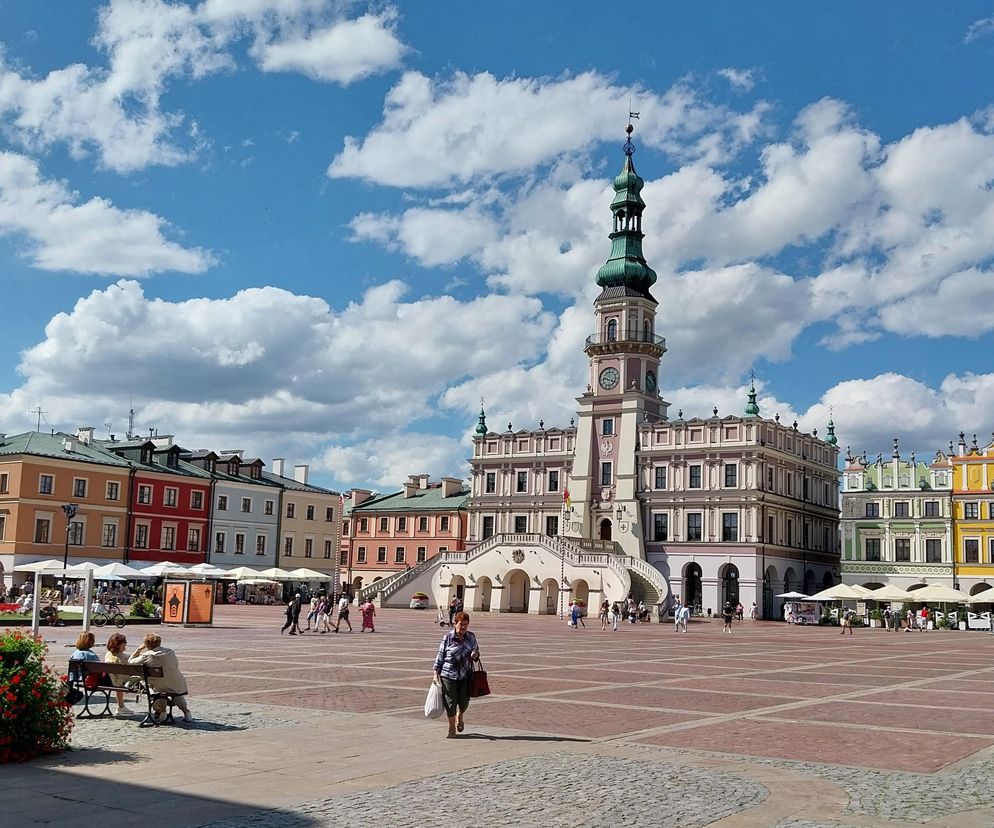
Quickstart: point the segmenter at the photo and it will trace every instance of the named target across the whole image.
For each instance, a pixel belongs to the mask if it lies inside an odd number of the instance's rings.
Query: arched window
[[[608,321],[607,328],[607,341],[612,342],[617,340],[617,319],[612,319]]]
[[[647,342],[651,340],[652,331],[650,321],[647,319],[643,321],[643,341]]]

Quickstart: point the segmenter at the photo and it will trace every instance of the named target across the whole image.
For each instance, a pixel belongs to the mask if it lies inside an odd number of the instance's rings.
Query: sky
[[[644,252],[656,273],[657,331],[668,339],[659,386],[674,415],[742,414],[753,370],[762,413],[822,434],[832,415],[842,449],[889,456],[892,438],[926,458],[963,432],[987,445],[994,426],[994,91],[994,3],[659,2],[624,7],[599,2],[357,3],[322,0],[113,0],[0,0],[0,432],[43,428],[125,434],[132,406],[138,433],[173,434],[185,448],[243,449],[247,455],[311,464],[312,480],[336,488],[394,489],[411,473],[464,476],[482,398],[492,429],[566,425],[588,380],[582,342],[593,329],[594,273],[609,255],[611,180],[620,168],[628,113],[635,109],[635,165],[645,181]]]

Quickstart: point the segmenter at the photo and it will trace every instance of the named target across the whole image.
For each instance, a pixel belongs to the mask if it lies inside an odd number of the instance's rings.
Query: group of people
[[[281,635],[289,629],[289,635],[303,634],[311,629],[320,634],[331,632],[338,633],[343,622],[350,632],[354,631],[349,616],[350,599],[348,594],[343,593],[339,596],[318,594],[311,597],[309,604],[309,610],[306,616],[306,628],[299,627],[303,604],[303,595],[298,592],[287,604],[285,612],[285,623],[281,629]],[[375,632],[374,620],[376,613],[375,606],[369,598],[358,607],[362,617],[361,633],[365,631]],[[332,624],[332,615],[336,616],[336,622]]]
[[[141,688],[142,692],[163,693],[173,694],[174,702],[183,714],[184,721],[189,722],[193,720],[186,698],[188,691],[186,679],[180,670],[177,655],[172,649],[162,646],[161,636],[152,632],[144,636],[142,644],[129,656],[127,652],[127,639],[123,633],[114,633],[108,638],[104,659],[100,658],[93,650],[96,639],[92,632],[87,631],[80,634],[76,642],[76,648],[70,656],[70,661],[102,661],[106,663],[157,666],[162,668],[162,677],[148,678],[149,688]],[[109,674],[111,685],[121,688],[116,691],[117,704],[115,714],[119,717],[133,715],[133,711],[125,705],[126,684],[129,677]],[[165,698],[156,698],[152,705],[153,715],[158,722],[165,718],[168,704]]]

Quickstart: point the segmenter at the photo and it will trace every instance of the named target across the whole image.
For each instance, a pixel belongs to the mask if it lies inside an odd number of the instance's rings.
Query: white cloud
[[[253,50],[262,69],[268,72],[299,72],[320,81],[331,81],[346,85],[366,77],[399,67],[406,48],[397,37],[393,29],[394,14],[376,15],[368,14],[356,19],[340,21],[330,26],[278,41],[256,45]]]
[[[624,140],[617,102],[632,93],[638,97],[643,121],[653,125],[641,138],[646,143],[681,155],[717,153],[722,144],[734,145],[742,131],[737,121],[740,116],[701,100],[691,88],[679,83],[662,94],[618,87],[608,78],[595,72],[557,78],[496,78],[487,72],[470,75],[458,71],[448,80],[434,80],[411,70],[386,95],[383,122],[362,140],[350,137],[328,168],[330,178],[355,177],[396,187],[436,187],[506,173],[519,174],[554,159],[590,148],[603,140]]]
[[[244,38],[252,40],[249,51],[263,71],[292,71],[343,85],[397,67],[406,49],[394,32],[396,13],[390,8],[352,20],[341,15],[339,4],[330,0],[272,0],[251,3],[206,2],[195,4],[162,0],[113,0],[100,10],[94,44],[106,59],[106,64],[90,66],[79,63],[53,70],[40,79],[16,70],[0,53],[0,125],[13,140],[32,150],[46,150],[54,144],[65,144],[76,158],[95,151],[104,167],[127,173],[151,165],[175,165],[194,158],[203,145],[182,135],[184,113],[164,109],[161,101],[170,83],[178,78],[198,80],[214,73],[236,69],[235,49]]]
[[[269,287],[242,291],[229,298],[176,302],[147,298],[138,282],[122,281],[79,300],[71,312],[56,315],[46,327],[44,340],[23,352],[18,369],[24,384],[0,398],[0,415],[7,430],[30,425],[26,412],[42,399],[52,425],[69,428],[82,422],[116,420],[134,393],[140,423],[176,433],[192,445],[239,442],[245,434],[266,445],[319,445],[331,439],[360,442],[372,434],[400,433],[418,420],[433,417],[436,397],[468,376],[488,375],[501,367],[529,363],[545,350],[554,321],[537,300],[518,296],[488,296],[463,302],[444,296],[404,300],[405,286],[393,281],[368,290],[360,300],[334,312],[324,300]]]
[[[313,462],[313,470],[329,473],[344,486],[357,485],[375,486],[384,492],[399,488],[409,475],[426,473],[436,480],[443,475],[463,479],[469,474],[465,458],[470,450],[467,442],[440,435],[413,432],[400,435],[389,435],[348,445],[337,444],[327,447]]]
[[[167,221],[147,211],[119,209],[103,198],[95,198],[83,202],[61,182],[43,179],[35,162],[19,154],[0,152],[0,235],[13,235],[26,241],[24,252],[33,265],[44,270],[61,270],[108,275],[147,275],[154,272],[171,271],[200,273],[213,263],[213,255],[200,248],[186,248],[166,238]]]
[[[722,77],[737,91],[751,91],[756,82],[754,69],[739,69],[730,67],[717,70],[717,74]]]
[[[980,38],[994,33],[994,17],[975,20],[969,27],[964,37],[964,43],[970,43]]]

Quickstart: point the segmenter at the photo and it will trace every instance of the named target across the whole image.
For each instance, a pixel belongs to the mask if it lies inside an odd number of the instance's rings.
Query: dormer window
[[[239,463],[236,461],[231,461],[228,465],[228,471],[229,475],[234,476],[239,476]]]
[[[149,448],[142,448],[141,453],[141,464],[152,464],[152,450]]]

